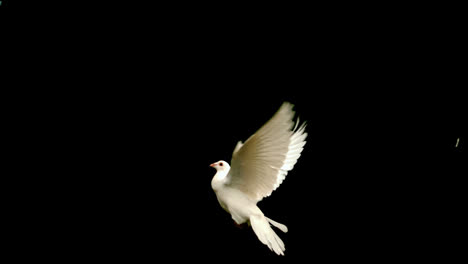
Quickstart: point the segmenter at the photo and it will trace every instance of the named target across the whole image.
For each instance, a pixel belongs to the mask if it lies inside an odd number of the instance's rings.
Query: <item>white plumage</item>
[[[306,143],[307,134],[305,130],[306,124],[299,125],[299,120],[293,123],[294,113],[292,104],[285,102],[271,119],[244,143],[239,141],[234,150],[230,167],[227,162],[221,161],[211,164],[217,171],[212,181],[212,187],[221,206],[229,213],[237,224],[249,223],[260,241],[266,245],[278,255],[284,255],[284,243],[271,228],[270,224],[278,228],[283,232],[287,232],[287,227],[264,216],[256,204],[265,197],[269,196],[284,180],[288,172],[293,169]]]

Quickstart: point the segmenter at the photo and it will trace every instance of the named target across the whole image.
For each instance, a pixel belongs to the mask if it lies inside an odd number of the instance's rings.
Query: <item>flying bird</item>
[[[212,180],[211,185],[222,208],[231,214],[233,220],[239,225],[246,223],[250,225],[259,240],[278,255],[284,255],[285,247],[283,242],[273,230],[270,224],[284,232],[288,230],[286,226],[270,219],[264,215],[256,204],[264,198],[270,196],[272,192],[278,188],[285,178],[288,172],[293,169],[306,143],[307,134],[305,131],[306,123],[299,124],[299,119],[293,121],[294,116],[293,105],[285,101],[274,116],[255,133],[243,143],[239,140],[232,154],[231,165],[222,160],[209,165],[217,170]]]

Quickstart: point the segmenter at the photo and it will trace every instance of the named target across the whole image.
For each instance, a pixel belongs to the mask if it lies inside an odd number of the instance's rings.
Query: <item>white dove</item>
[[[244,143],[238,142],[233,153],[230,167],[228,163],[222,160],[211,164],[217,171],[211,182],[212,187],[222,208],[231,214],[233,220],[239,225],[247,222],[252,228],[259,240],[278,255],[284,255],[285,247],[283,242],[270,226],[270,224],[287,233],[287,227],[266,217],[257,206],[258,202],[272,193],[283,181],[288,171],[292,170],[301,154],[306,141],[305,123],[299,126],[299,120],[293,122],[294,113],[292,104],[285,102],[271,119]]]

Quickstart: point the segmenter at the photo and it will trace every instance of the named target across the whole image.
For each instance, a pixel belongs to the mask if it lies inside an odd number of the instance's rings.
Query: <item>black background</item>
[[[258,258],[281,260],[258,241],[251,229],[238,230],[219,205],[210,185],[214,170],[208,165],[221,159],[228,161],[238,140],[244,141],[272,116],[284,100],[293,103],[300,118],[308,122],[308,142],[301,158],[279,189],[258,205],[266,215],[290,228],[287,234],[279,234],[287,246],[284,259],[307,259],[318,261],[350,260],[373,261],[430,258],[444,260],[461,252],[458,238],[467,237],[462,203],[467,197],[462,185],[467,163],[460,158],[465,151],[466,103],[460,92],[466,85],[464,78],[465,45],[459,32],[459,17],[453,8],[433,6],[240,6],[187,5],[169,6],[140,6],[128,3],[99,6],[94,4],[58,5],[37,1],[32,5],[16,6],[6,0],[1,11],[11,11],[3,22],[9,33],[5,49],[12,57],[4,74],[14,80],[8,84],[19,93],[14,111],[23,115],[16,132],[25,143],[23,153],[39,161],[30,167],[43,176],[23,181],[37,192],[36,186],[45,186],[33,200],[27,200],[25,223],[29,243],[45,245],[37,254],[48,254],[64,259],[89,258],[159,261],[163,255],[178,259],[190,258],[211,261]],[[45,87],[30,91],[24,87]]]

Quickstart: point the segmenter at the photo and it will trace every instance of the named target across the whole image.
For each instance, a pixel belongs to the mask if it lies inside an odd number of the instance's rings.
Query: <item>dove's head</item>
[[[214,168],[218,171],[229,171],[230,167],[228,163],[222,160],[219,161],[214,163],[210,165],[210,166]]]

